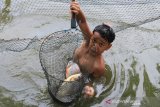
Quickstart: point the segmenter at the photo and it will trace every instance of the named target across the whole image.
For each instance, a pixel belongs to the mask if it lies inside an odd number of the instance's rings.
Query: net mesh
[[[130,27],[140,27],[140,25],[154,21],[160,19],[160,1],[158,0],[105,0],[79,0],[77,1],[81,4],[81,8],[84,12],[88,21],[94,25],[100,24],[100,23],[104,22],[108,22],[112,25],[115,32],[121,31]],[[6,24],[11,22],[15,16],[32,15],[48,15],[48,16],[65,18],[66,20],[70,20],[69,7],[70,0],[11,0],[1,0],[0,3],[0,30],[4,30],[3,29]],[[10,49],[8,50],[20,51],[26,49],[27,49],[29,43],[31,42],[28,42],[34,39],[11,39],[13,40],[6,41],[0,40],[1,42],[0,46],[2,47],[1,50]],[[59,22],[60,25],[63,25],[63,21]],[[1,43],[3,42],[8,42],[6,43]]]
[[[43,58],[41,64],[42,62],[43,67],[49,74],[54,75],[54,76],[60,78],[58,79],[64,80],[65,78],[65,69],[67,65],[68,61],[72,59],[73,52],[78,45],[78,40],[79,42],[80,38],[78,38],[80,34],[78,32],[77,34],[71,31],[67,31],[62,31],[51,34],[50,36],[45,39],[41,46],[40,55],[41,58]],[[58,72],[53,72],[52,70],[56,71]],[[58,67],[57,65],[56,63],[58,63]],[[60,73],[63,72],[64,72],[64,73]]]
[[[91,20],[93,20],[93,18],[97,19],[102,19],[116,21],[130,23],[134,23],[139,21],[143,21],[147,19],[159,17],[159,13],[160,7],[159,5],[160,1],[158,0],[135,0],[137,1],[129,0],[121,0],[123,1],[117,0],[86,0],[88,1],[82,0],[78,0],[78,1],[81,5],[81,7],[85,14],[87,18],[92,18]],[[12,11],[20,15],[23,14],[42,14],[56,16],[64,16],[68,17],[69,15],[69,6],[70,0],[49,0],[51,2],[48,2],[48,0],[30,0],[19,1],[20,2],[18,7],[16,4],[18,2],[18,0],[15,2],[14,2]],[[147,9],[149,11],[143,11]],[[124,13],[127,13],[127,15],[124,15]],[[22,7],[23,5],[23,9]]]
[[[44,40],[41,46],[40,53],[40,59],[41,63],[46,75],[48,83],[49,89],[54,96],[58,99],[63,102],[70,102],[75,99],[78,94],[80,94],[80,90],[82,89],[83,83],[82,81],[68,82],[64,82],[65,76],[65,68],[68,61],[72,59],[73,51],[79,44],[82,39],[78,37],[81,36],[81,33],[76,31],[66,30],[68,31],[57,32],[50,35]],[[112,25],[115,32],[118,32],[122,30],[126,29],[130,27],[136,27],[149,22],[160,19],[160,0],[77,0],[81,4],[81,8],[84,12],[89,23],[94,25],[100,24],[103,22],[110,22]],[[10,23],[13,19],[13,17],[19,16],[32,15],[45,15],[58,18],[63,18],[67,21],[70,21],[69,6],[70,0],[12,0],[12,4],[10,0],[0,0],[0,31],[5,27],[6,23]],[[16,39],[6,40],[0,39],[0,51],[12,51],[19,52],[27,49],[32,46],[35,42],[40,41],[36,38],[31,39]],[[58,23],[61,24],[65,23],[62,21]],[[62,96],[68,93],[65,97]],[[70,89],[76,89],[74,90],[68,90]],[[45,38],[41,38],[42,40]]]
[[[79,37],[81,37],[81,33],[77,31],[73,30],[66,30],[62,31],[56,32],[48,36],[43,42],[40,49],[40,59],[41,63],[46,75],[48,83],[50,93],[56,98],[60,101],[65,103],[73,101],[77,96],[81,94],[81,91],[83,87],[84,81],[83,79],[79,79],[78,81],[73,81],[67,82],[63,81],[65,80],[66,69],[65,71],[68,62],[71,60],[72,60],[73,53],[76,48],[77,48],[79,44],[82,39]]]
[[[0,39],[0,52],[5,51],[11,51],[20,52],[27,49],[32,45],[35,43],[33,42],[38,42],[39,41],[37,37],[32,38],[34,39],[27,38],[29,39],[19,39],[17,38],[9,40]]]
[[[88,21],[92,22],[96,20],[96,22],[94,23],[106,22],[110,21],[114,25],[114,23],[119,23],[114,26],[113,27],[116,32],[127,28],[130,27],[138,26],[145,23],[156,20],[160,18],[160,1],[158,0],[107,0],[79,0],[77,1],[81,4],[81,8],[84,12],[86,16]],[[1,28],[4,24],[4,23],[8,22],[13,19],[12,16],[29,15],[46,15],[56,17],[67,18],[65,19],[70,20],[69,7],[70,0],[12,0],[12,4],[11,2],[10,4],[11,0],[5,0],[0,2],[1,7],[0,8],[2,11],[0,14],[0,19],[4,19],[2,20],[1,21]],[[99,20],[100,22],[97,21]],[[63,23],[65,22],[60,22]]]

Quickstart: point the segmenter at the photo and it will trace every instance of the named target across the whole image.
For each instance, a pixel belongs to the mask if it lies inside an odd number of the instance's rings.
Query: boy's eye
[[[104,45],[101,43],[99,43],[99,46],[102,47]]]
[[[94,38],[92,41],[94,44],[96,42]]]

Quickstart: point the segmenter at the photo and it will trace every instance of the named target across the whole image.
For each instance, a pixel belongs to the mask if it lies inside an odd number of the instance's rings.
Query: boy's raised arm
[[[79,26],[84,36],[84,39],[88,41],[89,41],[92,35],[92,32],[91,32],[86,20],[85,16],[84,15],[84,14],[80,8],[80,5],[76,2],[71,2],[70,9],[72,10],[70,11],[76,14],[76,19]]]

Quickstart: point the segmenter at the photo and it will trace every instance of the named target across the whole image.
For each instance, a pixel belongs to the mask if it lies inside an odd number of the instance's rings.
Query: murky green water
[[[10,13],[10,10],[11,0],[5,0],[5,5],[1,11],[0,16],[0,24],[1,26],[2,27],[6,24],[12,20],[12,16],[8,14]],[[1,27],[0,30],[1,29],[2,29]]]
[[[1,11],[0,14],[0,72],[0,107],[61,107],[65,106],[58,103],[51,98],[48,93],[47,88],[47,84],[45,76],[39,61],[39,51],[40,45],[44,37],[58,30],[61,30],[65,28],[69,28],[70,22],[68,16],[55,17],[49,14],[45,15],[46,10],[54,7],[50,6],[53,2],[45,0],[46,1],[32,1],[32,3],[27,4],[27,2],[19,1],[17,5],[15,0],[5,0],[0,2]],[[94,99],[86,100],[80,98],[75,102],[68,106],[75,107],[109,107],[107,106],[116,107],[132,107],[136,106],[143,107],[159,107],[160,97],[160,58],[159,60],[160,52],[160,20],[158,19],[151,22],[141,24],[138,26],[131,26],[127,29],[125,29],[116,33],[117,36],[115,41],[114,41],[112,49],[107,52],[105,52],[104,56],[107,64],[106,67],[106,77],[99,80],[95,80],[96,87],[97,91],[97,95]],[[36,35],[37,39],[28,46],[24,51],[18,52],[10,51],[11,48],[16,47],[24,47],[30,42],[29,40],[35,37]],[[91,13],[89,23],[92,28],[103,21],[109,21],[107,20],[100,20],[92,18]],[[126,23],[121,23],[114,21],[109,22],[116,28],[126,28]],[[157,10],[157,15],[159,12],[159,4],[154,4]],[[20,39],[24,39],[22,42],[17,43]],[[124,17],[125,15],[130,15],[131,13],[124,13]],[[131,9],[136,8],[137,5],[134,5]],[[139,19],[135,17],[134,21]],[[23,38],[29,38],[27,41]],[[129,20],[133,21],[132,18]],[[28,6],[33,6],[34,8]],[[15,13],[18,11],[20,13]],[[19,39],[14,39],[16,38],[21,38]],[[125,8],[130,9],[129,7]],[[121,9],[123,8],[117,7]],[[143,11],[145,12],[145,8]],[[116,13],[116,11],[112,10]],[[14,48],[15,50],[18,48]],[[146,9],[147,12],[147,6]]]

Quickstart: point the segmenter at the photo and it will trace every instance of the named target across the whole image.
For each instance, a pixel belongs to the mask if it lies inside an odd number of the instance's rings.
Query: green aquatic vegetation
[[[151,83],[146,70],[146,68],[144,65],[144,75],[143,73],[144,78],[143,87],[145,96],[144,96],[142,101],[141,102],[141,106],[139,107],[159,107],[160,97],[160,89],[158,89]]]
[[[160,63],[157,63],[157,67],[156,67],[159,73],[160,73]]]
[[[17,101],[17,102],[12,99],[13,98],[6,97],[2,97],[1,95],[0,100],[0,106],[3,107],[24,107],[24,104],[23,106],[23,101]],[[30,106],[25,106],[25,107],[29,107]]]
[[[5,0],[5,5],[1,12],[0,13],[0,26],[3,22],[5,24],[9,22],[12,18],[13,17],[9,14],[10,12],[11,0]]]
[[[120,90],[122,91],[124,86],[125,76],[125,69],[123,64],[121,64],[121,71],[120,84]]]
[[[116,80],[116,65],[114,64],[114,78],[113,78],[113,81],[109,81],[109,82],[111,82],[111,83],[108,89],[106,89],[103,93],[102,92],[98,99],[102,99],[103,96],[103,99],[108,96],[109,93],[108,92],[111,91],[112,88],[113,88]],[[106,83],[110,79],[111,80],[112,77],[112,74],[108,75],[108,78],[109,78],[108,80],[106,80]],[[109,74],[109,72],[112,73],[112,71],[107,71],[108,73]],[[110,76],[110,78],[109,77]],[[111,70],[111,69],[110,69]],[[107,77],[106,77],[107,78]],[[107,85],[107,84],[106,84]],[[100,101],[101,101],[101,100]]]
[[[6,94],[10,92],[10,91],[4,88],[5,87],[0,87],[0,107],[38,107],[33,105],[28,105],[24,104],[23,100],[19,101],[16,101],[11,97],[3,95]]]
[[[100,103],[102,100],[107,97],[108,95],[110,95],[110,94],[112,91],[111,90],[112,90],[115,84],[115,81],[116,81],[116,72],[118,71],[116,70],[116,65],[114,64],[114,77],[112,76],[112,74],[109,74],[112,73],[111,68],[109,66],[106,66],[108,70],[108,71],[105,72],[108,72],[108,77],[105,77],[108,78],[108,80],[106,79],[106,81],[109,81],[110,84],[109,84],[109,87],[105,91],[102,92],[101,95],[98,98],[94,98],[94,101],[93,100],[91,105],[97,104],[96,103]],[[111,79],[112,79],[112,82]],[[108,85],[106,84],[106,85]],[[113,78],[113,79],[112,78]]]
[[[140,78],[139,80],[139,74],[136,73],[136,68],[137,62],[133,56],[133,60],[131,64],[131,69],[128,70],[128,74],[129,76],[128,78],[129,80],[125,90],[124,91],[121,97],[120,96],[120,101],[127,101],[124,103],[125,102],[121,102],[116,106],[121,107],[131,107],[135,100],[137,87],[138,87],[139,82]]]
[[[112,71],[109,65],[106,64],[105,67],[105,72],[104,76],[101,77],[96,79],[96,78],[91,77],[91,79],[95,84],[96,85],[102,85],[104,89],[108,84],[109,86],[110,81],[111,83],[112,75]]]
[[[48,88],[46,88],[38,90],[41,92],[37,94],[39,95],[36,96],[37,101],[39,102],[43,102],[47,100],[50,100],[52,104],[54,102],[50,99],[52,99],[49,94],[48,92]]]
[[[106,80],[105,85],[108,85],[110,83],[112,76],[112,71],[109,65],[106,64],[105,66],[106,70],[105,74]]]
[[[160,50],[160,45],[155,45],[154,48],[157,48],[155,49]]]

